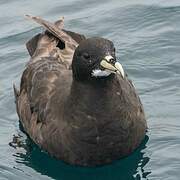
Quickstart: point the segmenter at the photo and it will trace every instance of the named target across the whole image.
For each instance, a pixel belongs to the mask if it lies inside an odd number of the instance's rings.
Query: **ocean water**
[[[133,180],[180,180],[180,175],[180,71],[180,0],[133,0],[129,1],[125,0],[98,0],[60,0],[33,0],[29,1],[21,0],[0,0],[0,180],[27,180],[31,179],[35,180],[39,179],[46,180],[54,179],[63,180]],[[144,106],[147,118],[149,128],[145,139],[140,147],[128,157],[119,160],[109,165],[93,168],[86,168],[71,166],[64,163],[49,156],[32,143],[20,129],[15,107],[12,87],[13,83],[18,84],[25,65],[29,58],[25,45],[28,39],[42,30],[42,28],[24,18],[25,14],[37,15],[52,21],[58,20],[63,15],[65,18],[65,27],[70,30],[84,34],[89,37],[94,36],[101,36],[112,40],[116,46],[117,58],[122,63],[125,70],[133,81],[138,91]],[[14,135],[20,137],[21,147],[14,148],[8,145],[12,140]]]

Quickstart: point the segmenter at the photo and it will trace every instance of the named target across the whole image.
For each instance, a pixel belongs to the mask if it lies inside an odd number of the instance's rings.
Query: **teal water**
[[[180,178],[180,113],[180,8],[180,0],[133,0],[129,1],[125,0],[117,1],[119,0],[98,0],[64,0],[60,1],[56,0],[52,1],[48,0],[33,0],[29,1],[21,0],[0,0],[0,180],[42,179],[77,180],[85,179],[90,180],[142,180],[146,179],[153,180],[179,180]],[[41,16],[52,21],[56,20],[62,16],[65,16],[65,27],[70,30],[79,32],[88,36],[102,36],[110,39],[116,44],[117,57],[122,64],[137,88],[145,108],[149,130],[145,139],[142,144],[133,154],[126,158],[114,162],[113,164],[95,168],[84,168],[71,166],[50,157],[38,148],[21,132],[15,108],[14,99],[12,88],[13,83],[18,84],[22,72],[26,63],[29,59],[25,46],[26,41],[34,35],[42,30],[39,26],[23,18],[26,13]],[[9,142],[13,140],[13,135],[20,134],[23,146],[15,149],[9,146]]]

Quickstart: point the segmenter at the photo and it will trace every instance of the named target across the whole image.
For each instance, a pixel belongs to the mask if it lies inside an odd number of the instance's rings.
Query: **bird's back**
[[[17,90],[14,86],[16,101],[16,106],[18,115],[26,133],[40,146],[44,147],[46,150],[51,143],[57,143],[61,146],[62,141],[60,135],[60,131],[64,129],[67,123],[63,122],[63,117],[64,105],[67,98],[70,92],[72,81],[72,75],[71,64],[74,51],[79,42],[85,39],[84,36],[70,31],[62,30],[62,20],[56,22],[55,25],[36,17],[30,17],[47,28],[46,31],[33,37],[26,45],[29,53],[31,57],[29,62],[28,62],[24,71],[21,79],[20,90]],[[58,140],[54,139],[58,136]],[[55,135],[53,138],[53,133]],[[55,35],[54,33],[55,28]]]

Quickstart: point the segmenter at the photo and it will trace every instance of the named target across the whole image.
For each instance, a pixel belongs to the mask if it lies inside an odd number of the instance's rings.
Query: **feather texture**
[[[95,83],[92,84],[73,81],[71,66],[73,54],[77,45],[86,38],[85,36],[72,32],[64,30],[55,25],[36,17],[29,17],[42,25],[51,33],[42,33],[36,36],[32,40],[28,42],[27,47],[31,57],[22,76],[20,88],[20,93],[15,89],[17,112],[24,129],[31,138],[42,148],[47,151],[52,155],[69,163],[87,166],[97,165],[111,162],[113,160],[127,155],[136,148],[144,137],[146,129],[146,124],[143,107],[131,82],[126,77],[123,79],[118,75],[112,80]],[[57,47],[60,40],[66,44],[72,43],[70,46],[68,45],[61,49]]]

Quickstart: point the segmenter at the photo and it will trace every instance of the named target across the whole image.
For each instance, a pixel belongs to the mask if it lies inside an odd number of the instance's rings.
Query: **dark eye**
[[[91,56],[87,53],[83,53],[83,57],[86,59],[89,59],[90,57]]]
[[[117,51],[115,50],[117,49],[113,48],[113,52]]]

